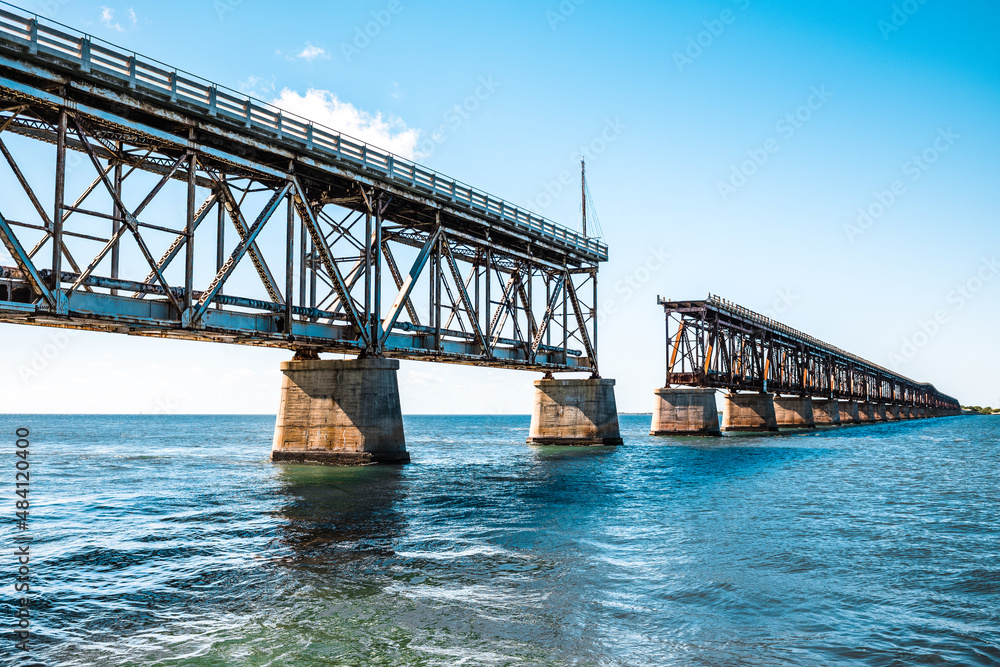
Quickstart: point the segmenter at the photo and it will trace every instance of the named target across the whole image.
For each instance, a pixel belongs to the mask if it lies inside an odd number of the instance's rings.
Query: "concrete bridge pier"
[[[763,431],[774,432],[779,430],[775,414],[773,395],[768,393],[738,394],[725,394],[723,401],[723,418],[722,431]]]
[[[778,427],[787,429],[800,428],[816,428],[811,397],[795,397],[789,396],[783,397],[775,396],[773,400],[776,419]]]
[[[859,410],[859,417],[860,423],[871,423],[876,421],[875,414],[875,404],[866,401],[858,404]]]
[[[886,417],[887,421],[896,421],[900,420],[900,409],[898,405],[894,404],[886,404]]]
[[[887,421],[886,409],[886,405],[883,403],[873,403],[872,406],[872,413],[874,417],[873,421],[879,422],[883,422]]]
[[[293,360],[280,364],[283,375],[279,410],[275,430],[271,459],[275,461],[306,462],[339,465],[361,465],[377,463],[409,463],[409,455],[406,451],[397,380],[398,360],[377,358],[347,360]]]
[[[840,421],[841,425],[852,424],[856,424],[860,423],[859,404],[857,401],[839,401]]]
[[[833,399],[813,399],[812,404],[814,421],[816,426],[839,426],[842,422],[840,401]]]
[[[614,391],[615,380],[611,379],[553,379],[547,377],[534,381],[535,398],[527,441],[529,444],[546,445],[603,446],[622,444]]]
[[[716,390],[711,388],[677,388],[665,387],[654,390],[654,405],[650,435],[686,435],[721,436],[716,400]]]

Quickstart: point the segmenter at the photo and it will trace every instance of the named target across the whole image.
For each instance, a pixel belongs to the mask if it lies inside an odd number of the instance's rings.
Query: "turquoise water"
[[[1000,664],[1000,486],[1000,417],[964,417],[852,427],[793,435],[694,439],[648,437],[649,416],[622,416],[625,445],[611,450],[526,447],[527,416],[406,417],[410,466],[347,469],[269,463],[273,417],[83,416],[2,416],[0,432],[6,433],[1,506],[13,517],[14,428],[31,428],[31,510],[34,658],[45,665],[827,665]],[[11,642],[14,558],[3,556],[2,664],[27,664]],[[5,520],[0,539],[11,545],[16,528]]]

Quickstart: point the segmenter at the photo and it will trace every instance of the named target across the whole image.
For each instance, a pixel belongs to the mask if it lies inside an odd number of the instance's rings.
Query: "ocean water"
[[[0,417],[0,433],[5,433],[0,504],[4,509],[0,662],[29,664],[12,643],[14,558],[14,429],[31,428],[32,659],[54,665],[1000,665],[1000,417],[963,417],[840,428],[799,434],[711,439],[648,437],[649,416],[622,416],[624,447],[590,449],[527,447],[527,416],[415,416],[404,419],[413,464],[397,467],[338,468],[269,463],[273,416],[7,416]]]

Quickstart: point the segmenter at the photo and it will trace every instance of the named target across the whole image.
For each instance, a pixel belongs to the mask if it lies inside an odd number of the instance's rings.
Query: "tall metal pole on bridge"
[[[587,223],[586,200],[585,158],[581,158],[581,190],[582,212],[582,233],[585,238],[587,235]]]

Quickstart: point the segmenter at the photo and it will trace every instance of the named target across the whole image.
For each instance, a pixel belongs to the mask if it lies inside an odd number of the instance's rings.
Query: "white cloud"
[[[100,22],[107,27],[122,33],[123,29],[120,23],[114,21],[114,10],[102,5],[101,12]]]
[[[272,95],[276,90],[276,79],[273,75],[269,80],[259,76],[250,75],[246,80],[238,82],[238,89],[245,94],[262,99]]]
[[[320,47],[308,43],[296,57],[311,62],[318,59],[329,59],[329,55],[326,50]]]
[[[412,159],[417,157],[417,146],[420,133],[419,129],[408,127],[402,119],[390,114],[372,113],[359,109],[350,103],[341,101],[331,91],[310,89],[303,95],[288,89],[283,89],[277,99],[272,100],[272,104],[284,110],[401,156]]]
[[[100,23],[109,28],[122,33],[124,30],[120,22],[115,20],[115,12],[112,8],[102,5],[101,10]],[[132,27],[137,26],[137,16],[133,8],[128,8],[128,20]]]
[[[401,99],[404,95],[399,86],[398,82],[393,82],[393,88],[392,97],[397,100]]]

